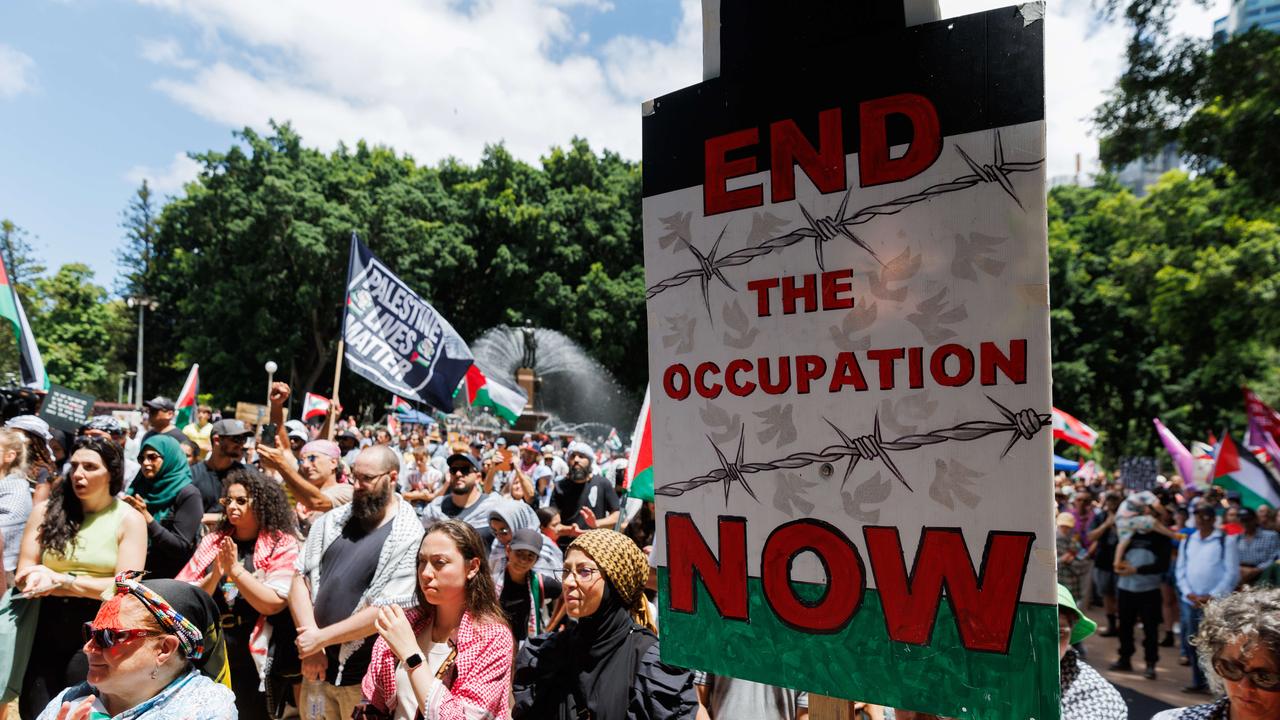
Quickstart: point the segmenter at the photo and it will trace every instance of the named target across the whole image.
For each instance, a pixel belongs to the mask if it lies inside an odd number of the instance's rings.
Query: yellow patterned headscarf
[[[597,564],[604,576],[618,593],[629,610],[629,614],[636,623],[656,632],[656,625],[651,617],[643,590],[649,575],[649,566],[647,558],[631,539],[615,531],[606,529],[595,529],[586,532],[575,539],[566,551],[578,549],[590,556]]]

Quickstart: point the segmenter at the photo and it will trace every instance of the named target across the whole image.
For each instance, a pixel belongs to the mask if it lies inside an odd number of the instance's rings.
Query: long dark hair
[[[52,483],[57,477],[57,466],[52,457],[48,443],[43,437],[25,429],[15,428],[27,438],[26,453],[27,472],[30,482],[34,483],[40,479],[41,471],[44,471],[45,480]]]
[[[258,522],[260,533],[281,533],[297,537],[298,531],[296,516],[290,507],[286,496],[281,487],[250,467],[240,467],[232,470],[225,475],[223,482],[223,495],[227,492],[232,485],[238,484],[244,487],[252,502],[250,508]],[[220,531],[231,532],[232,526],[224,515],[219,527]]]
[[[453,519],[448,519],[437,522],[429,528],[422,541],[434,534],[445,534],[452,540],[467,564],[474,559],[479,559],[479,569],[473,577],[466,581],[464,607],[478,621],[482,620],[507,625],[506,616],[499,602],[482,540],[474,528],[465,522]],[[432,607],[427,601],[419,583],[415,582],[415,593],[420,607],[424,612],[433,613]],[[418,554],[419,568],[423,561],[421,544]]]
[[[84,520],[84,509],[79,499],[71,488],[69,479],[55,482],[56,478],[49,478],[53,485],[46,509],[44,519],[39,529],[38,537],[42,549],[61,556],[68,550],[76,537]],[[119,494],[123,487],[123,476],[124,462],[122,450],[109,438],[89,437],[80,439],[74,450],[84,449],[98,454],[109,474],[108,493],[113,497]]]

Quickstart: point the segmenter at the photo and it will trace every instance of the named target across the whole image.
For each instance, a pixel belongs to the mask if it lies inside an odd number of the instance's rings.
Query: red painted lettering
[[[759,317],[765,317],[770,316],[770,309],[769,294],[771,290],[779,286],[779,278],[764,278],[766,279],[752,280],[747,283],[748,290],[757,293],[757,313]]]
[[[744,621],[748,619],[748,598],[746,552],[746,518],[724,516],[718,517],[718,560],[712,553],[690,515],[682,513],[666,513],[667,566],[670,589],[670,607],[676,612],[695,613],[697,596],[695,578],[700,579],[710,598],[721,616]]]
[[[981,385],[996,385],[996,370],[998,369],[1010,380],[1015,384],[1026,384],[1026,363],[1027,341],[1023,339],[1015,339],[1010,341],[1009,355],[1002,354],[994,342],[981,342],[979,353],[980,379]]]
[[[854,308],[854,299],[852,295],[852,281],[853,273],[852,269],[844,269],[824,272],[822,276],[822,310],[849,309]],[[850,293],[849,297],[842,297],[841,293]]]
[[[731,151],[755,145],[760,140],[757,128],[750,128],[707,139],[705,143],[704,212],[706,216],[763,204],[763,189],[759,184],[730,191],[726,189],[728,179],[756,173],[757,164],[754,155],[730,161],[726,156]]]
[[[808,275],[783,277],[781,294],[783,314],[795,314],[797,310],[797,300],[803,300],[805,313],[817,311],[817,281],[813,274]],[[796,285],[797,278],[801,281],[800,286]]]
[[[734,359],[727,365],[725,373],[725,384],[731,394],[741,397],[745,397],[755,390],[756,385],[753,381],[740,382],[737,375],[741,372],[749,372],[752,368],[750,361],[743,359]]]
[[[690,375],[687,367],[679,362],[666,368],[663,377],[663,389],[671,399],[684,400],[689,396],[691,386]]]
[[[903,357],[905,351],[901,348],[892,348],[888,349],[876,349],[867,351],[867,358],[879,363],[880,390],[886,390],[894,388],[895,361]]]
[[[924,528],[910,573],[908,577],[899,531],[892,527],[865,527],[863,531],[870,563],[877,587],[889,637],[895,641],[921,645],[929,645],[944,585],[962,644],[966,649],[1007,653],[1022,583],[1035,533],[989,532],[980,570],[976,574],[964,538],[958,529]]]
[[[709,373],[719,374],[719,367],[713,362],[708,361],[698,365],[693,374],[695,388],[699,395],[707,399],[713,399],[719,396],[722,390],[722,386],[718,383],[707,384],[705,377]]]
[[[807,140],[794,121],[789,119],[772,123],[770,127],[771,167],[771,199],[775,204],[795,199],[795,176],[794,167],[797,162],[819,191],[824,194],[845,190],[845,156],[842,143],[841,112],[838,107],[819,112],[819,146],[816,150]]]
[[[906,93],[861,103],[860,108],[860,136],[859,163],[860,185],[864,187],[906,180],[922,172],[934,163],[941,153],[942,139],[936,109],[928,99],[918,94]],[[904,115],[912,125],[913,135],[905,155],[896,159],[890,159],[886,119],[893,114]]]
[[[837,357],[832,379],[829,386],[829,392],[838,392],[844,385],[852,385],[857,391],[866,391],[868,388],[855,354],[849,351],[843,351]]]
[[[821,356],[813,355],[801,355],[796,357],[796,376],[797,392],[801,394],[809,393],[811,381],[819,378],[826,372],[826,362]]]
[[[930,361],[930,371],[933,378],[939,385],[954,387],[966,384],[972,380],[974,367],[974,360],[972,352],[967,348],[958,344],[950,343],[939,347],[932,353]],[[956,373],[952,374],[947,371],[946,362],[951,357],[957,357],[959,365]]]
[[[778,526],[766,540],[761,561],[761,581],[766,600],[780,620],[794,628],[816,633],[833,633],[844,627],[859,607],[865,592],[865,571],[860,554],[847,537],[835,526],[820,520],[801,519]],[[822,596],[814,602],[798,597],[791,583],[791,571],[795,560],[802,552],[812,552],[817,555],[826,573],[826,587]]]

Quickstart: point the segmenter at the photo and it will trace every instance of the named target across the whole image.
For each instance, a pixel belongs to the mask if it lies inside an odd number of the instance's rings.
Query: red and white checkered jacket
[[[512,678],[513,638],[510,629],[503,623],[490,622],[476,623],[470,612],[465,612],[460,624],[451,639],[457,651],[454,668],[445,681],[436,683],[422,712],[423,720],[507,720],[510,716],[510,698]],[[383,639],[379,638],[373,647],[371,660],[362,683],[362,693],[371,703],[386,712],[394,713],[396,706],[396,669],[399,661]],[[420,633],[428,623],[426,615],[415,608],[407,613],[415,633]]]

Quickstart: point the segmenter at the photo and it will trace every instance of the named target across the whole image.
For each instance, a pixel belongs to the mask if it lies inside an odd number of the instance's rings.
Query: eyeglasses
[[[503,537],[509,536],[512,534],[512,530],[509,528],[495,529],[491,527],[491,529],[495,535]]]
[[[218,503],[224,507],[230,507],[233,503],[242,507],[247,506],[252,502],[252,498],[247,496],[236,497],[228,496],[219,499]]]
[[[164,633],[156,631],[136,629],[126,630],[116,630],[108,628],[94,628],[91,622],[85,622],[82,627],[82,632],[85,642],[93,642],[100,650],[108,650],[117,645],[136,639],[151,636],[163,635]]]
[[[383,477],[389,474],[390,471],[370,476],[367,476],[352,472],[352,478],[356,483],[363,484],[371,484]]]
[[[585,566],[580,566],[577,568],[564,567],[561,572],[562,581],[567,581],[572,576],[576,577],[577,584],[582,585],[592,584],[592,578],[600,573],[599,569]]]
[[[1260,690],[1272,692],[1280,691],[1280,673],[1266,670],[1246,670],[1242,664],[1234,661],[1218,658],[1213,661],[1213,668],[1221,677],[1232,682],[1238,682],[1246,677],[1253,686]]]

